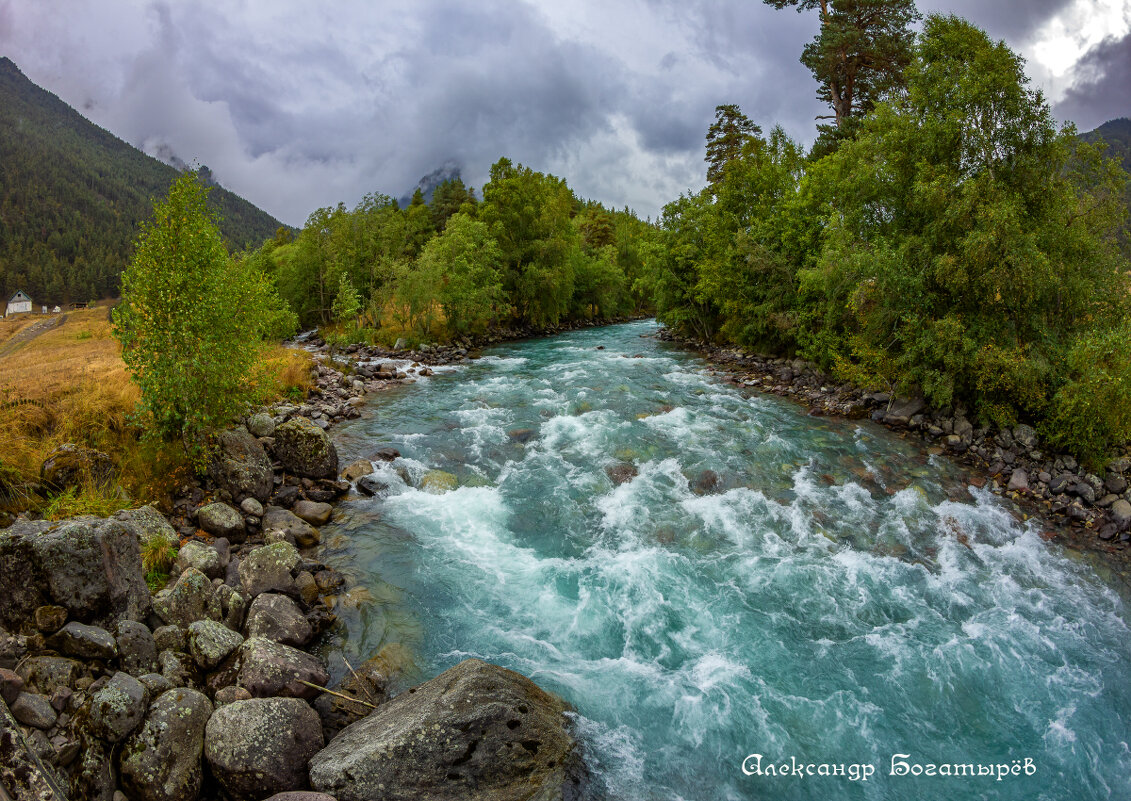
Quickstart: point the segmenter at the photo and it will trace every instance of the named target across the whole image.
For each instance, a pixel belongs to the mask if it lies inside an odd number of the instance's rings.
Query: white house
[[[5,316],[16,314],[32,312],[32,299],[21,290],[18,290],[12,298],[8,301]]]

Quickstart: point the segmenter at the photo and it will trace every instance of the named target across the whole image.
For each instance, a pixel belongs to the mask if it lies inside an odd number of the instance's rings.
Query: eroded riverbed
[[[1035,525],[1018,522],[990,493],[970,489],[957,467],[872,424],[813,418],[786,400],[747,395],[709,375],[702,360],[647,336],[656,326],[647,321],[495,347],[474,363],[377,396],[363,417],[335,433],[344,463],[392,444],[403,458],[377,467],[388,493],[342,504],[338,523],[325,531],[326,559],[355,576],[365,590],[341,607],[345,636],[330,659],[337,671],[394,641],[408,645],[422,679],[473,655],[517,670],[573,702],[592,763],[613,797],[639,799],[1131,798],[1131,645],[1122,598],[1086,564],[1044,544]],[[1037,774],[1003,779],[887,777],[892,754],[911,754],[916,762],[998,764],[1031,757]],[[873,763],[871,779],[745,776],[741,764],[750,753],[814,764]]]

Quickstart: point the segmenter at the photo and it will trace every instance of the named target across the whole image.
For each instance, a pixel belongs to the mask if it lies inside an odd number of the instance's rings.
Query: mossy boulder
[[[286,471],[294,475],[316,479],[336,479],[338,472],[338,456],[336,448],[324,431],[307,418],[293,418],[275,429],[275,455]]]
[[[456,489],[459,485],[458,479],[454,474],[441,470],[431,470],[424,474],[420,482],[421,489],[434,494],[439,494]]]
[[[251,496],[262,502],[266,502],[273,488],[273,474],[271,461],[262,444],[245,429],[239,428],[223,432],[217,438],[215,454],[207,472],[217,486],[228,491],[237,502]]]
[[[151,704],[142,727],[126,740],[120,756],[120,770],[123,786],[130,798],[136,801],[193,801],[199,794],[203,779],[201,759],[206,725],[213,712],[212,703],[200,692],[184,688],[177,688],[163,693]]]

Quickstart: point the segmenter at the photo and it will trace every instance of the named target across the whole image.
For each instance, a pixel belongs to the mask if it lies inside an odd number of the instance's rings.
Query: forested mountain
[[[0,301],[22,288],[39,305],[85,300],[117,294],[121,271],[127,263],[139,222],[151,214],[153,199],[164,195],[178,172],[95,125],[58,98],[27,79],[10,59],[0,57]],[[217,186],[210,192],[210,202],[222,216],[221,230],[230,248],[258,245],[280,228],[281,222],[242,198]]]
[[[1109,145],[1106,155],[1119,161],[1125,170],[1131,171],[1131,119],[1125,118],[1117,118],[1104,123],[1092,131],[1082,134],[1080,138],[1089,143],[1104,141]]]

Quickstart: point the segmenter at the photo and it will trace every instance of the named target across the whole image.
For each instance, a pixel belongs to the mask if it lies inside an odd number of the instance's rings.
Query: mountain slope
[[[153,199],[164,195],[178,171],[99,128],[55,96],[28,80],[7,57],[0,60],[0,304],[21,288],[39,305],[85,300],[117,293],[120,273],[128,261],[139,222],[150,216]],[[214,187],[209,201],[222,217],[221,229],[231,248],[258,244],[275,233],[281,222],[230,191]]]
[[[1090,143],[1102,140],[1108,144],[1107,156],[1119,160],[1125,170],[1131,171],[1131,119],[1125,118],[1119,118],[1108,121],[1091,131],[1080,135],[1081,139]]]

